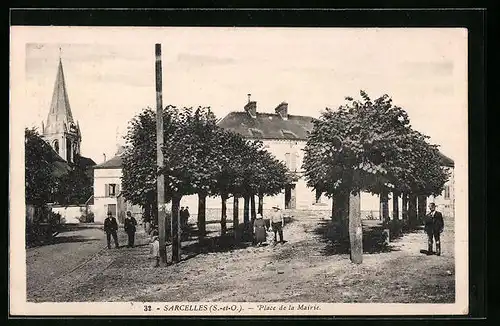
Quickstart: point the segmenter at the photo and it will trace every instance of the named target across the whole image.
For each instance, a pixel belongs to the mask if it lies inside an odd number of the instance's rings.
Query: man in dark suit
[[[112,214],[111,212],[108,212],[107,217],[104,222],[104,230],[106,234],[107,238],[107,245],[109,250],[111,247],[111,238],[112,236],[115,244],[115,248],[119,247],[117,236],[118,225],[116,219]]]
[[[436,245],[436,255],[441,256],[441,248],[440,235],[443,231],[444,227],[444,223],[442,213],[437,211],[435,203],[430,203],[429,208],[430,212],[426,215],[425,220],[425,231],[428,236],[428,254],[433,254],[433,243],[435,239]]]
[[[134,247],[135,235],[137,222],[135,218],[132,215],[130,211],[127,211],[125,220],[124,221],[124,229],[128,236],[128,243],[127,247],[131,247],[130,248]]]

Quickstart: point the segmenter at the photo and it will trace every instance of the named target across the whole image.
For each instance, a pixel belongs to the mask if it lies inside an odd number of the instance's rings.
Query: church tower
[[[59,62],[50,109],[45,125],[42,121],[42,135],[45,141],[50,144],[53,149],[65,160],[69,163],[74,163],[75,156],[80,154],[81,135],[78,123],[73,120],[70,104],[66,88],[62,62],[60,57]]]

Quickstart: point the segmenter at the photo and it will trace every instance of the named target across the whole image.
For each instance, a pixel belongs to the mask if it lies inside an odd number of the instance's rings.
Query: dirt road
[[[184,301],[277,302],[392,302],[447,303],[454,302],[455,290],[454,280],[453,223],[449,220],[442,238],[443,246],[443,256],[423,256],[419,251],[426,248],[426,238],[423,231],[408,234],[394,241],[386,248],[367,248],[362,265],[351,264],[348,254],[337,251],[328,238],[328,221],[320,216],[304,216],[297,218],[284,228],[286,243],[258,248],[246,245],[232,248],[214,239],[207,244],[205,252],[196,249],[196,245],[183,245],[183,262],[164,268],[153,268],[149,256],[148,240],[144,235],[138,237],[139,246],[133,249],[101,250],[76,269],[68,272],[61,272],[48,285],[35,290],[28,288],[28,299],[36,301]],[[373,222],[366,222],[365,231],[369,235]],[[209,230],[217,231],[219,225],[209,225]],[[31,277],[36,279],[35,272]]]

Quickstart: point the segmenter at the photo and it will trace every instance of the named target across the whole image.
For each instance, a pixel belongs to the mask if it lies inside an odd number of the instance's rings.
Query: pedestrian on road
[[[136,228],[137,222],[135,218],[132,215],[130,211],[127,211],[125,220],[124,221],[124,229],[128,236],[128,243],[127,247],[132,248],[130,247],[134,247],[135,237]]]
[[[279,205],[278,205],[271,207],[273,208],[273,212],[271,212],[270,217],[270,224],[272,229],[274,233],[274,244],[278,243],[277,242],[277,234],[279,234],[280,239],[280,243],[284,244],[283,234],[284,220],[284,216]]]
[[[183,227],[187,227],[189,218],[190,217],[189,208],[190,207],[186,206],[184,211],[182,219]]]
[[[158,231],[156,230],[154,230],[152,234],[152,239],[150,249],[151,256],[153,257],[154,261],[154,267],[159,267],[160,256],[159,249],[159,240]]]
[[[430,203],[429,208],[430,212],[425,216],[425,225],[424,229],[428,236],[428,253],[429,255],[433,253],[433,240],[435,240],[436,246],[436,255],[441,256],[441,248],[440,235],[443,231],[444,227],[444,223],[442,213],[437,211],[435,203]]]
[[[179,211],[180,222],[181,224],[181,229],[183,226],[184,222],[183,222],[185,214],[185,208],[186,207],[182,206]]]
[[[118,225],[116,219],[112,214],[111,212],[107,212],[107,217],[104,222],[104,230],[106,233],[107,241],[107,245],[108,249],[111,249],[111,238],[112,236],[115,244],[115,248],[119,247],[117,236]]]
[[[261,214],[257,214],[256,216],[256,220],[254,222],[254,233],[255,241],[257,246],[261,246],[264,241],[265,243],[266,239],[266,227],[265,222],[262,215]]]

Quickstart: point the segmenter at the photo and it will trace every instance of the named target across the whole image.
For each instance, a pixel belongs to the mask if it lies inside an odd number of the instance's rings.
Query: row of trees
[[[93,193],[93,181],[83,165],[80,162],[80,157],[76,155],[74,163],[70,165],[68,169],[63,167],[64,163],[51,148],[50,145],[43,140],[35,129],[25,129],[25,193],[26,203],[39,207],[43,206],[48,203],[55,203],[63,205],[80,204],[85,202]],[[59,160],[61,164],[60,171],[57,171],[56,164]]]
[[[250,218],[254,219],[256,214],[254,195],[260,198],[257,211],[262,212],[262,200],[264,196],[277,194],[294,178],[288,174],[285,165],[276,159],[265,149],[261,141],[247,141],[239,135],[218,127],[215,116],[208,107],[188,108],[179,109],[173,106],[168,106],[163,110],[164,134],[164,167],[159,170],[156,161],[156,112],[149,108],[142,111],[130,122],[127,133],[125,150],[123,156],[122,193],[127,201],[145,208],[146,219],[151,219],[157,224],[156,178],[161,172],[165,177],[165,200],[172,203],[172,215],[175,221],[178,217],[178,211],[181,198],[186,195],[197,194],[199,199],[198,212],[198,227],[201,238],[205,233],[205,206],[207,196],[220,196],[222,209],[221,218],[221,228],[223,235],[227,230],[227,200],[231,197],[245,199],[244,220],[246,228],[250,225]],[[238,201],[234,200],[233,223],[236,229],[239,224]]]
[[[394,218],[398,216],[397,198],[402,195],[403,203],[403,216],[409,218],[410,223],[416,223],[416,202],[419,197],[420,211],[425,212],[425,197],[432,195],[439,195],[449,177],[448,172],[442,167],[440,155],[437,146],[427,143],[429,138],[411,127],[408,115],[401,107],[395,106],[386,94],[372,101],[366,92],[360,91],[361,100],[346,97],[346,104],[335,110],[327,108],[314,123],[314,127],[307,142],[303,166],[308,185],[334,199],[333,218],[339,222],[345,222],[348,211],[348,199],[350,194],[358,194],[361,190],[380,195],[384,221],[389,220],[388,211],[388,198],[391,191],[394,199]]]

